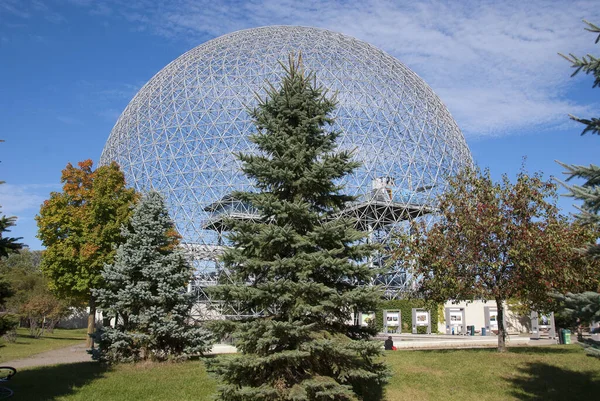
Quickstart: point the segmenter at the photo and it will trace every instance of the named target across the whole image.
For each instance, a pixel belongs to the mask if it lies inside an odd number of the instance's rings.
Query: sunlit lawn
[[[492,349],[414,351],[398,351],[386,353],[386,360],[395,372],[387,389],[388,401],[406,400],[596,400],[600,391],[600,360],[589,357],[576,345],[566,346],[514,348],[505,354],[498,354]],[[194,361],[181,364],[158,364],[124,365],[109,369],[93,362],[21,370],[9,385],[15,392],[15,399],[34,400],[126,400],[210,400],[216,388],[216,381],[206,373],[202,362]]]
[[[43,352],[55,349],[66,347],[84,342],[86,338],[86,329],[72,329],[68,330],[62,329],[57,329],[52,333],[47,333],[42,337],[37,339],[30,336],[28,329],[17,329],[17,338],[15,342],[9,342],[4,339],[0,340],[0,362],[12,360],[26,357]]]
[[[493,349],[400,351],[388,354],[387,360],[394,370],[394,376],[387,390],[388,400],[549,400],[600,400],[600,360],[586,355],[578,345],[563,346],[510,348],[510,352],[499,354]]]

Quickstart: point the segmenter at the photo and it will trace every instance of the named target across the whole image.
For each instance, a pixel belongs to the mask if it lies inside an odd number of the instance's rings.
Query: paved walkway
[[[497,337],[444,336],[442,335],[418,335],[402,334],[393,336],[395,345],[400,349],[464,348],[487,347],[494,347],[497,343]],[[91,361],[91,356],[88,354],[84,342],[80,344],[64,348],[57,349],[34,355],[30,357],[16,360],[1,362],[0,364],[6,366],[11,366],[17,369],[39,366],[43,366]],[[557,343],[553,340],[531,340],[527,337],[511,337],[507,342],[507,346],[526,345],[549,345]],[[209,354],[215,354],[236,353],[236,348],[230,345],[223,344],[215,344]]]
[[[82,342],[81,344],[49,351],[31,356],[26,358],[8,361],[0,362],[1,365],[14,367],[18,370],[24,368],[40,366],[44,366],[82,362],[88,362],[92,361],[91,356],[87,351],[85,344]],[[217,354],[236,353],[236,348],[230,345],[221,344],[215,344],[210,354]]]
[[[424,334],[420,335],[408,334],[402,334],[392,335],[395,346],[399,349],[440,349],[463,348],[496,347],[498,340],[497,336],[475,336],[453,335],[442,335],[436,334],[428,335]],[[509,336],[506,340],[507,346],[526,346],[547,345],[556,344],[556,340],[550,340],[546,339],[540,340],[533,340],[528,337],[516,336]],[[378,335],[377,339],[381,340],[385,340],[387,336]]]
[[[73,363],[91,361],[91,355],[87,353],[85,344],[83,341],[81,344],[53,350],[34,355],[26,358],[1,362],[2,366],[11,366],[17,369],[29,367]]]

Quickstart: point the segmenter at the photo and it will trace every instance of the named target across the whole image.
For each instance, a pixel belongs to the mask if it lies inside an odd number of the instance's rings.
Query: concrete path
[[[467,348],[492,347],[496,347],[498,340],[497,336],[474,336],[452,335],[441,335],[437,334],[427,335],[426,334],[420,335],[410,334],[401,334],[391,335],[397,349],[444,349]],[[541,340],[533,340],[528,337],[514,336],[507,336],[506,343],[508,347],[515,346],[535,346],[556,344],[556,340],[543,339]],[[386,336],[380,335],[376,337],[379,340],[386,340]]]
[[[18,370],[24,368],[40,366],[44,366],[82,362],[88,362],[92,361],[91,356],[87,351],[85,344],[82,342],[81,344],[49,351],[34,355],[26,358],[8,361],[0,362],[0,365],[13,367]],[[223,344],[215,344],[209,354],[220,354],[233,353],[237,352],[234,346]]]
[[[91,360],[91,355],[87,353],[85,344],[83,341],[81,344],[53,350],[34,355],[26,358],[1,362],[0,364],[4,366],[12,366],[18,370],[22,368],[38,366],[42,366],[92,361]]]
[[[497,343],[497,337],[493,336],[487,337],[454,336],[434,335],[418,335],[402,334],[393,336],[395,346],[399,349],[436,349],[490,347],[495,347]],[[49,351],[31,356],[31,357],[10,361],[0,362],[0,365],[7,366],[12,366],[18,370],[23,368],[92,361],[90,354],[89,355],[83,342],[81,344]],[[553,340],[531,340],[527,337],[511,337],[507,342],[507,346],[542,345],[549,345],[557,343]],[[237,353],[235,346],[225,344],[215,344],[209,354],[218,354]]]

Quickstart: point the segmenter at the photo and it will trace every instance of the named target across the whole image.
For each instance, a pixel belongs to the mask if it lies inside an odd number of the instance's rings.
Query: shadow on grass
[[[512,385],[511,393],[515,398],[528,401],[565,400],[590,400],[597,399],[600,389],[600,379],[595,377],[596,373],[591,371],[585,372],[578,372],[539,362],[529,363],[526,366],[519,369],[516,377],[505,379]]]
[[[22,334],[18,334],[15,342],[19,343],[19,339],[36,340],[50,339],[55,340],[76,340],[85,341],[86,337],[85,336],[77,337],[62,337],[57,335],[51,334],[45,334],[39,337],[36,337],[32,335]]]
[[[581,352],[581,347],[577,346],[564,346],[551,345],[547,346],[521,346],[508,348],[510,353],[523,354],[573,354]]]
[[[105,373],[109,368],[96,362],[86,362],[58,365],[33,368],[25,370],[21,370],[8,382],[3,384],[14,391],[14,400],[29,400],[50,401],[62,396],[66,396],[75,393],[78,388],[90,383],[95,380],[103,377]]]

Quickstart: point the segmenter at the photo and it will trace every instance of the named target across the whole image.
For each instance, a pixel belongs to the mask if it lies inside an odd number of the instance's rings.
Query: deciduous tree
[[[92,295],[92,289],[103,287],[102,269],[105,264],[113,262],[116,246],[123,242],[121,235],[121,226],[129,221],[132,206],[136,199],[135,191],[126,187],[124,176],[116,163],[100,167],[94,171],[91,160],[80,162],[76,168],[69,163],[62,173],[63,191],[51,193],[50,199],[44,202],[36,219],[39,228],[38,237],[46,248],[42,261],[42,270],[48,278],[51,289],[60,297],[78,300],[89,303],[88,332],[90,336],[95,330],[95,299]],[[87,346],[92,346],[91,336]]]
[[[450,180],[449,188],[439,199],[439,219],[429,229],[422,225],[413,225],[411,234],[400,237],[394,256],[412,265],[421,281],[419,291],[425,298],[439,302],[450,300],[494,300],[498,309],[498,350],[504,351],[506,333],[503,321],[503,305],[509,299],[518,300],[533,309],[549,310],[553,300],[548,293],[554,290],[563,291],[587,288],[598,274],[598,266],[589,264],[573,247],[577,244],[592,243],[596,233],[578,224],[573,224],[558,215],[555,203],[556,193],[554,183],[543,181],[539,175],[531,176],[521,171],[514,184],[505,175],[500,183],[494,183],[488,171],[467,169]]]
[[[40,268],[42,251],[31,251],[24,249],[15,254],[11,254],[8,258],[0,259],[0,272],[10,284],[13,290],[13,294],[7,300],[5,305],[8,312],[18,315],[23,320],[27,322],[32,336],[37,337],[41,336],[47,331],[51,332],[57,323],[72,312],[67,300],[60,300],[48,289],[48,280],[42,273]]]

